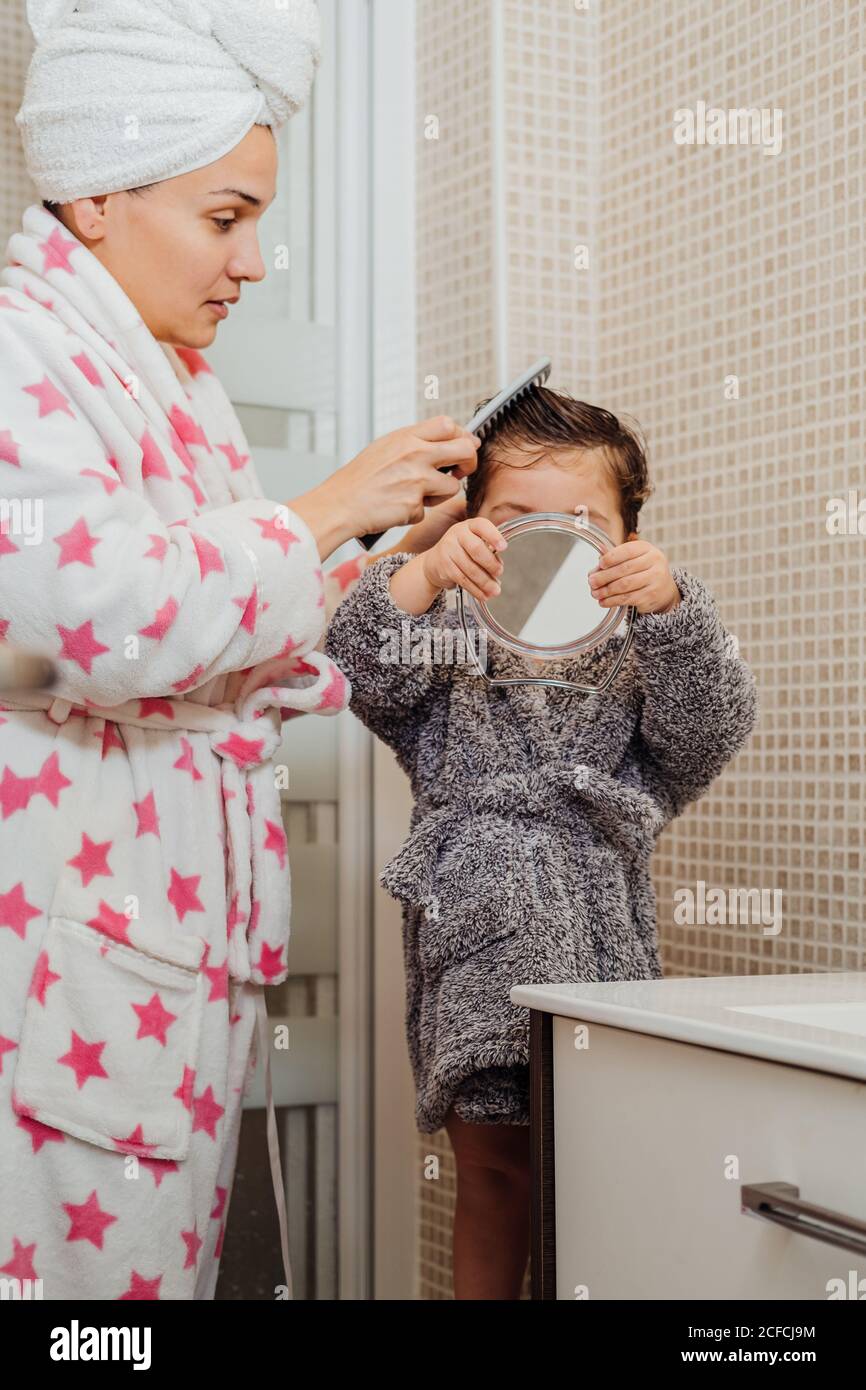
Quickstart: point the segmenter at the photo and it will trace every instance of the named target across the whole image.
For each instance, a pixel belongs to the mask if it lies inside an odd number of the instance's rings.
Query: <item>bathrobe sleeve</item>
[[[414,616],[397,607],[390,593],[389,581],[395,571],[414,556],[405,551],[383,556],[366,565],[361,576],[336,609],[329,625],[324,650],[348,677],[352,688],[351,709],[369,728],[391,746],[397,748],[407,725],[416,723],[418,707],[449,678],[452,667],[449,662],[424,659],[435,652],[434,633],[447,627],[447,600],[443,590],[427,612]]]
[[[670,566],[681,595],[679,606],[667,613],[635,615],[633,649],[643,699],[636,738],[647,789],[674,815],[703,793],[745,743],[756,722],[759,708],[754,674],[738,654],[736,639],[723,627],[711,591],[698,579],[679,567]]]
[[[74,362],[75,347],[36,315],[5,309],[0,314],[0,499],[0,629],[9,641],[39,649],[55,659],[61,676],[54,690],[61,698],[110,706],[135,698],[184,693],[223,673],[242,670],[289,651],[301,655],[313,648],[324,622],[323,578],[315,538],[301,517],[280,503],[254,497],[166,523],[140,486],[126,486],[103,441],[106,427],[118,428],[118,417],[102,393],[90,392],[87,414],[80,406],[84,368]],[[105,428],[98,430],[89,412],[106,412]]]

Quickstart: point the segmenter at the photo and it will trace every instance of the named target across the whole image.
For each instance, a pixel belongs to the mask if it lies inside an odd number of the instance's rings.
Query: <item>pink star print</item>
[[[103,728],[101,754],[101,758],[104,759],[113,747],[125,752],[125,745],[120,737],[116,723],[110,720],[105,720]]]
[[[173,405],[169,417],[172,426],[185,445],[193,444],[211,449],[203,430],[192,417],[184,413],[177,405]]]
[[[269,983],[278,974],[282,973],[284,966],[281,960],[283,948],[274,949],[263,943],[260,957],[256,967]]]
[[[169,699],[162,697],[142,697],[139,701],[138,718],[147,718],[157,714],[169,719],[174,720],[174,711]]]
[[[132,1007],[138,1016],[140,1021],[138,1031],[136,1035],[137,1040],[147,1037],[155,1037],[163,1047],[167,1044],[166,1034],[167,1030],[178,1017],[164,1008],[157,992],[154,993],[146,1005],[133,1004]]]
[[[75,630],[57,624],[56,628],[62,639],[63,645],[59,654],[59,658],[75,661],[89,676],[92,671],[92,662],[94,657],[110,650],[110,648],[98,642],[93,633],[92,620],[88,620]]]
[[[234,598],[232,602],[243,610],[240,626],[251,634],[255,634],[255,624],[257,609],[257,593],[254,587],[249,596],[245,598]]]
[[[286,850],[287,842],[284,827],[266,819],[265,824],[268,833],[264,845],[265,850],[272,850],[277,854],[281,870],[285,866],[287,855]]]
[[[18,1115],[16,1122],[17,1127],[27,1133],[31,1141],[31,1151],[34,1155],[39,1152],[45,1143],[53,1143],[64,1142],[65,1138],[63,1133],[37,1120],[30,1110],[13,1102],[13,1107]]]
[[[142,457],[141,474],[142,478],[157,477],[167,480],[171,480],[171,474],[164,457],[149,430],[145,430],[140,442]]]
[[[235,928],[243,922],[243,915],[238,909],[238,894],[234,893],[227,917],[227,940]]]
[[[36,777],[18,777],[7,765],[0,780],[0,811],[4,820],[18,810],[26,809],[33,794],[43,793],[56,809],[60,790],[73,784],[59,771],[58,756],[55,751],[46,759],[40,772]]]
[[[9,927],[24,941],[27,925],[31,918],[40,915],[39,909],[27,902],[24,895],[22,883],[20,881],[6,893],[0,893],[0,927]]]
[[[107,935],[117,941],[129,944],[128,934],[131,923],[130,918],[123,913],[114,911],[104,900],[100,900],[97,917],[88,920],[87,925]]]
[[[192,1131],[203,1130],[214,1140],[216,1139],[215,1126],[225,1109],[216,1102],[210,1084],[205,1091],[199,1096],[193,1098],[193,1116]]]
[[[11,1276],[19,1280],[29,1279],[34,1280],[38,1278],[33,1263],[33,1253],[36,1247],[36,1242],[28,1246],[24,1246],[17,1237],[13,1237],[13,1255],[9,1261],[0,1267],[0,1272]]]
[[[86,352],[83,351],[72,359],[73,363],[78,366],[84,376],[91,385],[102,387],[104,384],[96,368]]]
[[[198,1253],[203,1243],[202,1239],[198,1236],[195,1224],[192,1231],[181,1231],[181,1235],[187,1247],[187,1254],[183,1268],[196,1267]]]
[[[168,544],[167,540],[163,537],[150,533],[150,538],[153,543],[150,549],[144,552],[144,558],[155,558],[161,561],[164,559],[167,550]]]
[[[203,775],[196,767],[193,760],[193,749],[189,740],[185,737],[181,736],[180,741],[184,751],[180,757],[174,762],[172,766],[177,769],[190,772],[194,781],[198,780],[202,780]]]
[[[251,520],[261,528],[262,538],[275,540],[280,546],[285,556],[291,543],[299,543],[299,537],[292,532],[286,527],[280,524],[280,519],[278,515],[270,518],[251,518]]]
[[[148,1158],[156,1145],[145,1143],[143,1139],[143,1130],[140,1122],[128,1137],[122,1138],[114,1137],[114,1143],[120,1151],[133,1154],[139,1157]]]
[[[74,418],[74,414],[68,400],[50,380],[46,374],[40,383],[21,388],[26,392],[33,395],[39,402],[39,419],[59,410]]]
[[[116,1221],[117,1217],[102,1209],[95,1188],[83,1204],[61,1203],[71,1221],[70,1229],[66,1237],[66,1241],[88,1240],[99,1250],[103,1249],[104,1232],[107,1227]]]
[[[211,989],[207,1002],[228,998],[228,973],[227,962],[224,962],[220,967],[205,967],[203,973],[211,980]]]
[[[190,534],[199,562],[200,576],[203,581],[209,572],[223,572],[225,568],[222,559],[221,553],[218,547],[196,532],[191,530]]]
[[[193,1099],[193,1089],[195,1077],[195,1070],[185,1065],[183,1078],[181,1084],[173,1094],[175,1098],[179,1099],[187,1110],[192,1109]]]
[[[5,1053],[16,1049],[17,1045],[14,1041],[0,1034],[0,1075],[2,1075],[3,1069],[3,1058]]]
[[[341,592],[345,591],[354,580],[358,579],[366,564],[365,556],[358,556],[345,561],[328,572],[330,578],[338,582]]]
[[[207,501],[206,497],[191,474],[186,474],[180,479],[191,490],[196,506],[201,506]]]
[[[87,1042],[72,1029],[70,1050],[57,1060],[62,1064],[67,1065],[75,1072],[77,1089],[81,1089],[87,1080],[94,1078],[107,1078],[108,1074],[101,1065],[100,1055],[108,1040],[94,1043]]]
[[[119,1296],[118,1301],[146,1300],[159,1301],[159,1289],[163,1275],[149,1281],[132,1269],[129,1288]]]
[[[232,733],[221,743],[214,746],[217,751],[232,759],[240,767],[245,767],[262,761],[263,755],[264,741],[260,739],[254,740],[247,739],[236,733]]]
[[[82,832],[82,845],[78,854],[73,858],[66,861],[70,866],[78,869],[81,873],[83,885],[87,887],[95,876],[113,876],[113,872],[109,867],[107,861],[107,855],[112,846],[112,841],[96,843],[84,832]]]
[[[190,374],[194,377],[202,373],[211,373],[211,369],[207,361],[197,349],[178,347],[176,351],[189,370]]]
[[[227,1187],[216,1186],[215,1190],[216,1200],[213,1208],[210,1214],[210,1219],[221,1219],[223,1214],[226,1199],[228,1191]]]
[[[83,517],[78,519],[70,529],[54,538],[61,549],[57,567],[59,568],[74,562],[78,562],[94,568],[92,549],[101,542],[101,538],[92,536]]]
[[[139,630],[139,634],[161,641],[176,617],[179,610],[178,602],[173,598],[169,598],[163,606],[157,612],[152,622],[147,626]]]
[[[106,494],[111,495],[116,488],[121,485],[118,477],[107,476],[96,470],[89,467],[79,470],[81,476],[91,476],[99,480],[102,484]]]
[[[47,951],[41,951],[38,956],[28,992],[28,997],[35,997],[41,1005],[45,1005],[45,992],[50,986],[62,977],[58,974],[51,971]]]
[[[71,780],[65,777],[59,768],[59,756],[55,751],[45,761],[36,779],[35,792],[43,793],[53,806],[57,808],[59,792],[72,784]]]
[[[233,444],[223,445],[220,444],[216,447],[225,454],[228,461],[231,471],[237,471],[243,468],[249,460],[249,454],[239,455]]]
[[[172,689],[182,692],[188,689],[193,688],[199,683],[201,676],[205,669],[204,665],[200,663],[187,676],[176,682],[172,682]]]
[[[340,670],[334,666],[330,680],[317,707],[318,711],[330,708],[340,710],[344,707],[345,699],[345,678]]]
[[[202,875],[181,876],[173,866],[171,872],[171,884],[167,894],[168,898],[181,922],[188,911],[205,911],[204,906],[198,897],[197,890]]]
[[[0,460],[7,462],[20,468],[19,447],[15,442],[11,433],[8,429],[0,431]]]
[[[132,802],[138,821],[138,827],[136,833],[136,838],[147,833],[152,833],[159,837],[159,825],[153,790],[141,802]]]
[[[53,269],[61,269],[73,275],[75,271],[69,262],[69,254],[82,244],[78,240],[65,237],[59,228],[52,232],[51,236],[40,245],[44,260],[43,270],[44,274]]]

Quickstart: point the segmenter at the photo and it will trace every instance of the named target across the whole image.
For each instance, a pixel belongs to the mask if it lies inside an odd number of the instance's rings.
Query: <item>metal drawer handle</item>
[[[866,1222],[799,1199],[799,1187],[782,1181],[759,1184],[742,1184],[741,1189],[741,1212],[769,1221],[808,1237],[861,1254],[866,1254]]]

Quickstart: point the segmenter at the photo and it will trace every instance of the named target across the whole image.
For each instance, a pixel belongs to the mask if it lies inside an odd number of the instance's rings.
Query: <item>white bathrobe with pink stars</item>
[[[0,1279],[40,1280],[44,1299],[184,1299],[213,1297],[235,1164],[242,1096],[254,1060],[255,995],[287,977],[290,903],[287,848],[279,802],[281,719],[304,711],[333,715],[348,703],[348,682],[318,649],[328,607],[315,539],[299,515],[262,495],[240,424],[221,386],[199,353],[158,344],[113,276],[46,209],[33,204],[8,244],[0,298],[0,638],[53,656],[61,682],[41,697],[0,697]],[[335,600],[364,566],[360,559],[329,580]]]

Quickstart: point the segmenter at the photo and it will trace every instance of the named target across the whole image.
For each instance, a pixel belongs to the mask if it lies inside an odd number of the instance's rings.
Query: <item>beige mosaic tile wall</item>
[[[757,675],[763,711],[754,739],[707,795],[664,833],[653,865],[666,973],[699,976],[864,968],[864,622],[866,536],[828,534],[827,502],[863,486],[866,343],[863,242],[866,17],[858,0],[591,0],[583,11],[568,0],[504,0],[504,75],[508,360],[512,372],[542,351],[554,358],[552,383],[638,418],[648,436],[656,493],[644,509],[641,532],[711,585],[725,621]],[[484,295],[492,213],[489,205],[490,5],[419,0],[418,112],[448,111],[435,155],[419,140],[419,359],[451,384],[471,371],[446,408],[470,403],[489,379],[483,344],[492,324]],[[419,1174],[425,1153],[441,1156],[442,1178],[420,1183],[420,1297],[450,1299],[450,1238],[455,1183],[445,1133],[419,1137]],[[766,155],[758,144],[680,145],[674,141],[674,112],[707,107],[781,109],[781,148]],[[703,881],[709,888],[765,890],[771,913],[781,892],[781,931],[765,933],[770,916],[733,926],[675,925],[673,893]],[[470,247],[479,275],[471,310],[462,301],[456,249]],[[588,269],[576,269],[571,251],[588,242]],[[470,163],[474,201],[460,202]]]

